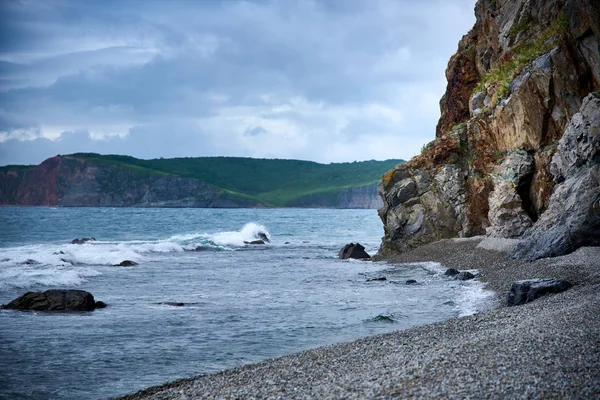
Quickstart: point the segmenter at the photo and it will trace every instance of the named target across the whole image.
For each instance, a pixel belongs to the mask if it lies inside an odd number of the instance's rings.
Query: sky
[[[0,164],[37,164],[53,155],[80,152],[132,155],[139,158],[221,156],[304,159],[324,163],[397,158],[408,159],[417,154],[424,144],[434,139],[440,100],[446,88],[445,68],[461,37],[474,25],[474,0],[97,0],[0,0]]]

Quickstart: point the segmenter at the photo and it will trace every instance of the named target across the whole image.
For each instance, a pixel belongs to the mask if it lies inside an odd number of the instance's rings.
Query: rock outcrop
[[[594,210],[598,141],[587,136],[585,143],[579,138],[565,133],[565,129],[584,120],[596,127],[589,93],[600,90],[600,2],[591,0],[479,0],[475,6],[476,24],[460,41],[457,53],[450,59],[446,73],[449,85],[441,101],[441,117],[438,123],[435,140],[424,147],[422,153],[405,164],[399,165],[384,175],[379,190],[384,203],[378,212],[384,224],[385,233],[378,256],[383,257],[443,238],[487,235],[506,238],[529,237],[528,232],[544,228],[545,214],[562,202],[570,211],[575,201],[582,210]],[[574,200],[582,185],[590,185],[589,198]],[[570,234],[569,244],[561,247],[569,252],[581,244]],[[582,232],[596,229],[588,217],[578,230]],[[565,169],[564,182],[557,178],[554,169]],[[535,238],[531,240],[519,248],[531,247]],[[539,238],[542,248],[550,243]],[[566,148],[577,148],[577,155]]]
[[[580,114],[576,114],[558,144],[558,150],[553,157],[550,169],[556,181],[560,182],[556,187],[551,197],[548,209],[531,229],[526,232],[510,254],[514,257],[534,260],[545,257],[567,254],[582,246],[600,246],[600,94],[591,94],[585,98]]]
[[[88,292],[80,290],[47,290],[43,292],[28,292],[0,308],[26,311],[92,311],[97,308],[103,308],[107,306],[102,302],[94,300],[94,296]]]

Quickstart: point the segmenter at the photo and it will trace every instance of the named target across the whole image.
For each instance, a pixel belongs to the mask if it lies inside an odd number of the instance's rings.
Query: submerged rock
[[[125,260],[121,262],[118,264],[113,265],[116,266],[120,266],[124,267],[135,266],[139,264],[135,262],[130,260]]]
[[[446,270],[444,274],[446,276],[455,276],[459,274],[460,273],[457,269],[453,268],[450,268]]]
[[[566,281],[549,278],[541,278],[539,279],[525,280],[514,282],[507,296],[507,303],[509,306],[525,304],[534,300],[546,294],[553,293],[560,293],[572,287],[572,284]]]
[[[0,308],[5,309],[44,311],[92,311],[97,308],[102,308],[107,307],[105,303],[95,301],[93,295],[88,292],[81,290],[49,290],[42,292],[28,292]]]
[[[351,243],[344,246],[340,251],[338,255],[340,259],[346,259],[350,258],[357,259],[363,259],[370,258],[370,255],[366,252],[364,247],[358,243],[354,244],[355,243]]]
[[[406,285],[417,284],[417,281],[412,279],[408,280],[405,283]]]
[[[189,250],[190,251],[206,251],[210,250],[210,247],[204,246],[197,246],[193,249]]]
[[[253,241],[244,241],[244,244],[251,245],[263,245],[267,243],[263,240],[255,240]]]
[[[367,282],[376,281],[387,281],[387,278],[384,276],[380,277],[371,278],[367,279]]]
[[[83,244],[89,241],[93,241],[97,240],[93,237],[86,237],[82,238],[78,238],[74,239],[69,243],[74,244]]]

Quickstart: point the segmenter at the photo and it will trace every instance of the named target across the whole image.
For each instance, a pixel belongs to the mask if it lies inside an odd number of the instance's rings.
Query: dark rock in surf
[[[209,249],[209,247],[203,246],[197,246],[197,247],[189,251],[208,251]]]
[[[457,269],[451,268],[450,268],[446,270],[444,274],[446,276],[451,276],[451,277],[459,274],[460,273]]]
[[[262,232],[258,232],[256,235],[256,237],[260,240],[261,240],[265,243],[269,243],[270,241],[266,233]]]
[[[28,259],[23,262],[22,263],[22,264],[27,265],[36,265],[40,263],[35,260],[31,259]]]
[[[357,259],[363,259],[370,258],[370,255],[366,252],[364,247],[358,243],[354,244],[355,243],[351,243],[346,245],[342,248],[338,254],[339,259],[346,259],[350,258]]]
[[[0,308],[5,309],[10,309],[26,311],[28,310],[37,311],[92,311],[97,308],[102,308],[106,306],[105,302],[95,302],[93,295],[88,292],[80,290],[49,290],[42,292],[28,292]]]
[[[467,271],[462,271],[458,274],[456,275],[456,279],[462,281],[474,279],[475,277],[473,274]]]
[[[387,281],[387,278],[384,276],[380,277],[371,278],[367,279],[367,282],[376,281]]]
[[[263,240],[255,240],[253,241],[244,241],[245,244],[250,245],[263,245],[267,243]]]
[[[125,260],[118,264],[113,265],[115,266],[119,266],[124,267],[135,266],[139,264],[135,262],[130,260]]]
[[[407,285],[417,284],[417,281],[412,279],[408,280],[404,283]]]
[[[514,282],[507,296],[507,303],[509,306],[525,304],[534,300],[544,295],[552,293],[560,293],[572,287],[571,283],[566,281],[549,278],[541,278],[539,279],[525,280]]]
[[[72,240],[71,243],[72,244],[83,244],[90,241],[94,241],[97,240],[93,237],[86,237],[82,238],[77,238]]]
[[[54,252],[53,255],[62,255],[66,254],[62,251],[58,251],[60,252]]]
[[[103,308],[107,307],[107,304],[101,301],[96,301],[95,303],[95,307],[96,309]]]

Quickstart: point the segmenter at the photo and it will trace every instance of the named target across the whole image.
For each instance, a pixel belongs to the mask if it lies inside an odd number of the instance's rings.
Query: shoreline
[[[391,264],[428,261],[440,262],[444,268],[475,269],[479,271],[478,279],[499,295],[502,302],[513,281],[522,279],[548,277],[568,280],[575,285],[565,292],[546,296],[528,304],[512,307],[500,306],[489,311],[348,342],[319,348],[222,371],[215,374],[192,377],[145,389],[119,398],[123,400],[146,399],[247,398],[426,398],[450,397],[497,398],[591,398],[600,396],[600,247],[587,247],[565,256],[538,260],[532,263],[504,258],[511,241],[478,237],[465,239],[448,239],[435,242],[385,260]]]

